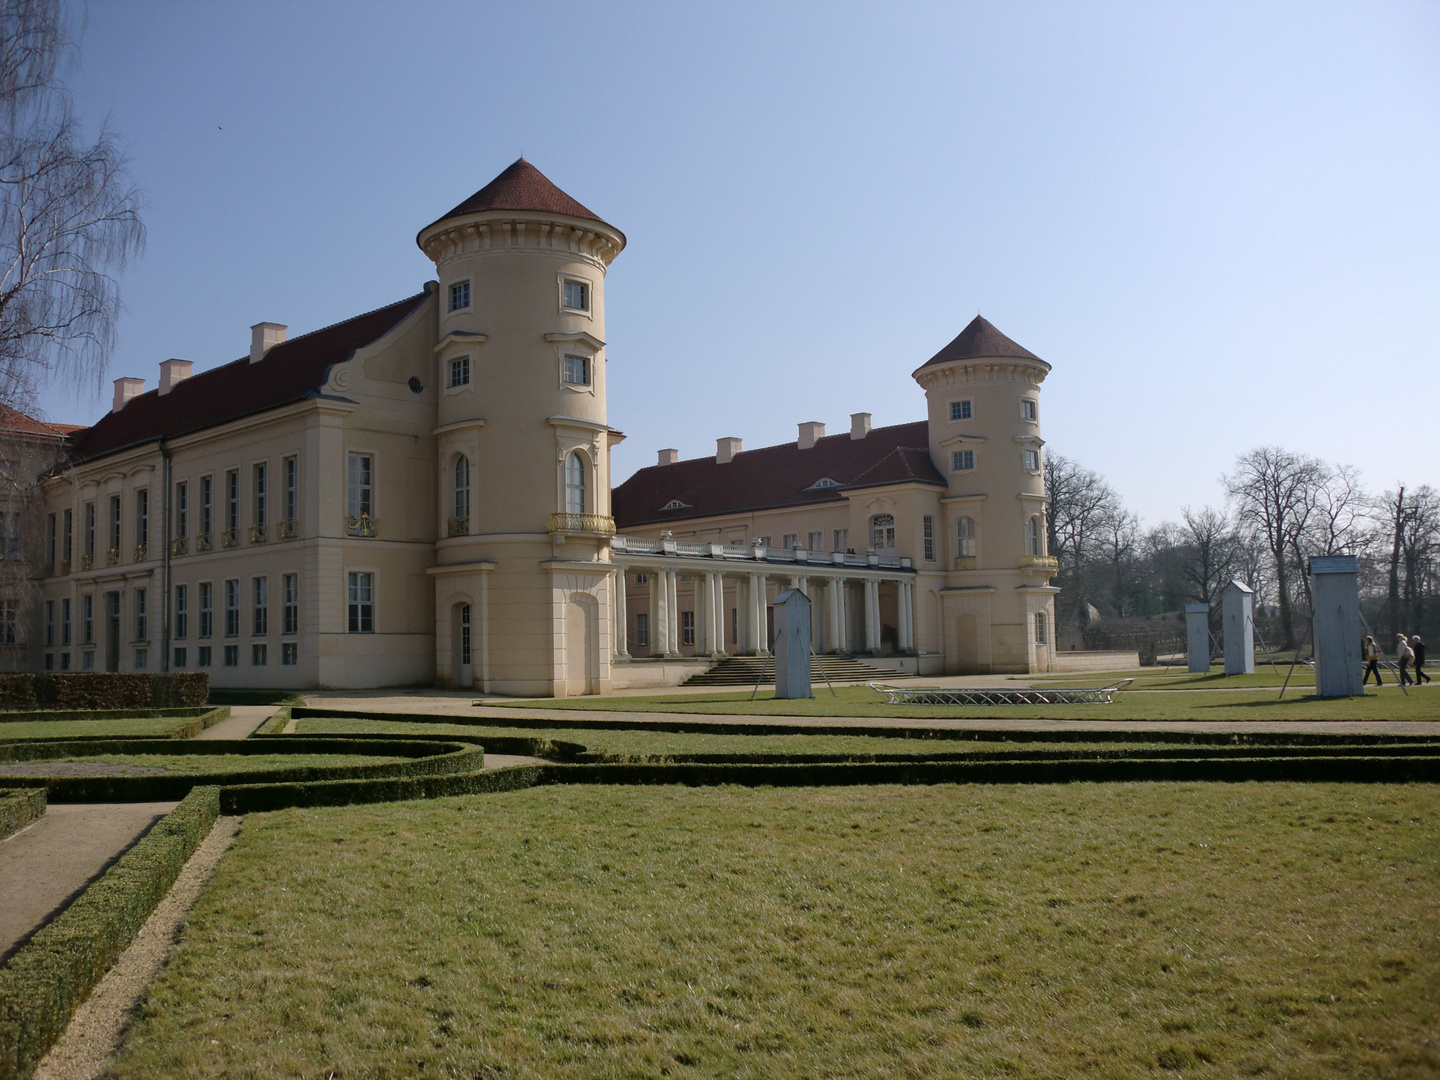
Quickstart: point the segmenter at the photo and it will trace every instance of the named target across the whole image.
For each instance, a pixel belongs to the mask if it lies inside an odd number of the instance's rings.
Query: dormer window
[[[590,311],[590,306],[589,288],[586,282],[570,279],[564,279],[562,287],[562,305],[568,309],[580,311]]]
[[[448,309],[452,312],[468,308],[470,304],[470,281],[464,281],[452,285],[450,289],[450,305]]]
[[[687,504],[678,499],[672,499],[660,508],[662,511],[666,511],[691,508],[691,504]]]
[[[810,490],[836,488],[841,486],[840,482],[828,477],[822,477],[815,482],[810,486]]]

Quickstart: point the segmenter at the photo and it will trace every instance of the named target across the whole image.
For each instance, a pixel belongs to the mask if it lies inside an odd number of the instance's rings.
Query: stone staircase
[[[685,686],[754,686],[758,681],[762,684],[774,683],[774,656],[759,657],[730,657],[684,682]],[[812,685],[823,685],[827,680],[832,683],[856,683],[872,681],[889,681],[912,677],[903,672],[874,667],[858,660],[839,656],[823,655],[811,657]]]

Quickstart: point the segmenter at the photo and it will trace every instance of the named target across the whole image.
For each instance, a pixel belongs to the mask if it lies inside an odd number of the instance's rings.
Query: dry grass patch
[[[183,943],[152,992],[114,1074],[119,1077],[391,1077],[462,1078],[992,1076],[1421,1077],[1440,1071],[1436,892],[1440,883],[1434,786],[1074,784],[1065,786],[797,789],[563,787],[430,802],[252,815],[194,912]]]

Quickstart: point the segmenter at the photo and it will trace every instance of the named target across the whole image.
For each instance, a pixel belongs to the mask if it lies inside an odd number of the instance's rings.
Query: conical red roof
[[[927,367],[959,360],[990,358],[1012,358],[1037,360],[1041,359],[1002,333],[987,320],[978,314],[960,334],[922,366]]]
[[[591,220],[613,227],[560,189],[522,156],[484,187],[431,224],[468,214],[491,210],[512,211],[535,211]]]

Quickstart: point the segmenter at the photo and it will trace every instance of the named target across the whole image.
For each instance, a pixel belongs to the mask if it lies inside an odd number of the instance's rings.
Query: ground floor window
[[[472,642],[471,605],[467,604],[461,606],[460,615],[460,650],[461,654],[460,663],[467,666],[472,664]]]
[[[71,654],[67,652],[60,654],[60,668],[62,671],[66,671],[70,669]]]
[[[252,666],[266,666],[268,661],[268,647],[266,643],[252,643]]]
[[[1038,611],[1035,615],[1035,643],[1041,645],[1047,644],[1047,622],[1046,613]]]
[[[353,633],[370,633],[374,631],[373,574],[369,572],[351,572],[348,576],[348,632]]]
[[[86,651],[82,653],[82,670],[94,670],[95,653],[92,651]]]
[[[197,648],[197,666],[207,668],[212,666],[212,646],[201,646]]]
[[[695,646],[695,613],[691,611],[682,611],[681,616],[681,645]]]
[[[134,657],[134,666],[136,671],[145,670],[148,666],[148,649],[136,649]]]
[[[186,667],[188,658],[187,648],[183,647],[176,647],[174,650],[173,666],[177,669],[182,669]]]
[[[298,664],[298,644],[293,642],[282,643],[281,665],[286,666],[294,666]]]
[[[637,613],[635,617],[635,636],[636,644],[640,646],[649,646],[649,616],[645,613]]]
[[[225,667],[238,667],[238,645],[226,645],[224,648],[223,662]]]

